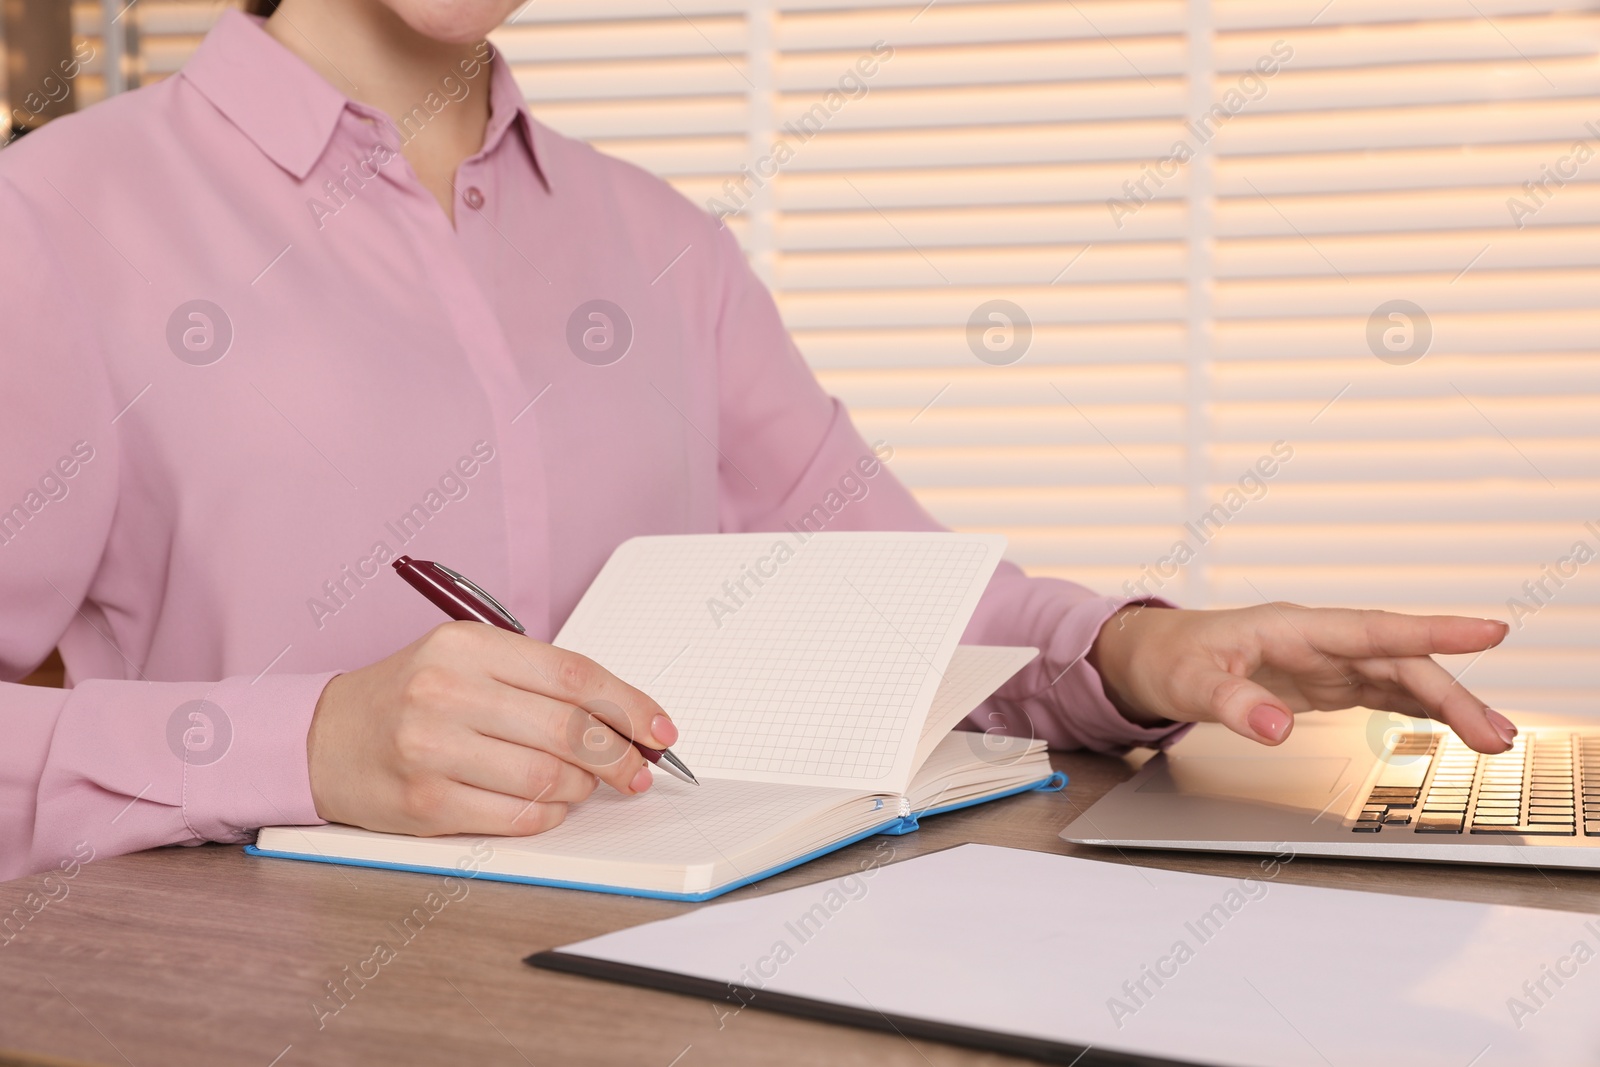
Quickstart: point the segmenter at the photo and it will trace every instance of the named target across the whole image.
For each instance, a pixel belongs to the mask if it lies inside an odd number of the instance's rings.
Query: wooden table
[[[705,1064],[941,1065],[1022,1062],[948,1046],[748,1010],[733,1016],[705,1001],[535,970],[520,962],[527,954],[702,906],[488,882],[471,883],[467,895],[446,905],[338,1014],[317,1019],[327,984],[372,955],[374,945],[441,883],[439,877],[247,857],[237,847],[207,846],[96,860],[0,950],[0,1050],[0,1067],[70,1063],[154,1065],[333,1065],[626,1063],[643,1067],[698,1067]],[[1076,813],[1133,772],[1133,760],[1059,754],[1054,761],[1072,780],[1063,794],[1032,794],[927,820],[918,833],[869,840],[724,898],[765,893],[850,872],[883,840],[899,859],[972,841],[1235,877],[1258,872],[1258,858],[1167,852],[1129,854],[1067,845],[1055,835]],[[1279,874],[1281,881],[1600,912],[1600,876],[1577,872],[1299,859]],[[0,916],[41,885],[37,877],[0,885]],[[997,924],[1027,920],[999,900],[972,902]]]

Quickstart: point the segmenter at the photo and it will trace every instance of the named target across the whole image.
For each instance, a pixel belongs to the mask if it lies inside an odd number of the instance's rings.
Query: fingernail
[[[631,792],[636,794],[646,791],[654,780],[648,765],[641,767],[629,784]]]
[[[665,714],[658,714],[653,719],[651,725],[652,736],[655,741],[664,746],[669,746],[677,741],[679,735],[674,723]]]
[[[1486,709],[1486,716],[1500,737],[1507,746],[1512,745],[1518,733],[1517,727],[1504,715],[1493,709]]]
[[[1247,720],[1252,729],[1260,735],[1274,742],[1280,742],[1287,734],[1291,724],[1291,718],[1288,713],[1272,705],[1260,704],[1253,708],[1247,716]]]

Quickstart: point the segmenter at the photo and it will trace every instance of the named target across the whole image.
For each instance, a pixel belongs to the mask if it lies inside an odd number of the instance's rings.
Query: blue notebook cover
[[[406,871],[462,878],[473,878],[684,902],[703,902],[780,873],[877,834],[903,835],[917,830],[921,818],[969,807],[1030,791],[1060,791],[1067,782],[1066,774],[1055,772],[1045,778],[996,794],[897,817],[882,824],[756,874],[698,893],[677,893],[482,872],[467,874],[456,868],[442,868],[323,856],[261,849],[254,845],[245,846],[244,851],[249,855],[353,866]]]

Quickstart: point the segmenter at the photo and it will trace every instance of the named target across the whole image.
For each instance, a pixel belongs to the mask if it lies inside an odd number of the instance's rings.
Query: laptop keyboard
[[[1475,834],[1561,837],[1600,836],[1600,736],[1561,730],[1539,730],[1520,733],[1510,751],[1493,755],[1475,753],[1452,734],[1408,733],[1398,736],[1391,754],[1350,829],[1355,833]]]

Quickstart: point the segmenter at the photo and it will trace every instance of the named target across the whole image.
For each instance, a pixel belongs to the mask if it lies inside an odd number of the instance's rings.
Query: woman
[[[598,785],[638,794],[651,775],[631,748],[596,756],[574,747],[592,709],[619,731],[663,747],[678,731],[652,700],[589,661],[546,645],[614,546],[633,534],[779,529],[874,452],[811,376],[730,234],[659,181],[533,122],[506,67],[483,42],[515,0],[285,0],[267,20],[228,12],[180,75],[49,125],[0,158],[0,289],[11,301],[0,391],[0,670],[16,680],[60,646],[72,689],[1,688],[0,877],[48,868],[85,841],[99,856],[171,843],[241,840],[262,824],[334,820],[392,832],[522,834],[548,829]],[[1441,718],[1480,752],[1505,750],[1515,730],[1428,657],[1487,649],[1505,636],[1499,622],[1269,605],[1219,613],[1149,609],[1002,566],[965,635],[969,642],[1040,646],[1044,655],[1004,688],[987,719],[1065,745],[1107,750],[1169,742],[1187,721],[1214,720],[1269,745],[1288,735],[1293,712],[1361,705]],[[437,626],[433,607],[381,571],[401,552],[451,562],[495,592],[530,628],[524,640],[469,623]],[[887,473],[832,528],[937,529],[934,522]]]

